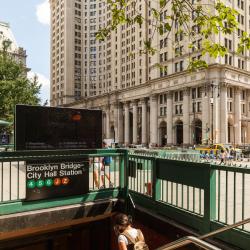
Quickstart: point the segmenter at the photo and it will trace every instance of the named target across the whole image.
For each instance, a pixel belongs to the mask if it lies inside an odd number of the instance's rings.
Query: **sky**
[[[50,28],[49,24],[50,20],[49,4],[49,0],[0,0],[0,21],[7,22],[9,23],[13,34],[19,47],[23,47],[26,51],[27,57],[27,67],[31,69],[27,77],[31,77],[37,74],[39,81],[42,85],[40,96],[43,104],[47,99],[49,102],[50,66]]]

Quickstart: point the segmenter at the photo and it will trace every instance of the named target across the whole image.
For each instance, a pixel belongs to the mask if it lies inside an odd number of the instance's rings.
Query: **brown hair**
[[[119,214],[115,216],[114,221],[114,229],[117,234],[119,234],[125,231],[128,226],[132,225],[132,220],[131,216],[127,216],[126,214],[120,213]]]

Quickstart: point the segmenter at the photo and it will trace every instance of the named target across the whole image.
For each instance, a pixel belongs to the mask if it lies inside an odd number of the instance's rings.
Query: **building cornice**
[[[167,76],[151,80],[143,84],[124,89],[117,90],[106,93],[96,96],[84,98],[69,104],[65,104],[64,106],[73,106],[78,105],[83,103],[87,104],[94,103],[96,100],[101,106],[109,103],[111,104],[115,102],[124,102],[134,100],[138,100],[143,98],[148,97],[152,94],[160,94],[164,92],[173,91],[177,89],[190,87],[204,84],[205,81],[210,82],[215,80],[221,83],[223,82],[229,85],[236,85],[245,88],[250,87],[250,72],[243,70],[230,66],[218,64],[212,64],[206,69],[201,70],[196,72],[191,72],[187,70],[182,72],[175,73]]]

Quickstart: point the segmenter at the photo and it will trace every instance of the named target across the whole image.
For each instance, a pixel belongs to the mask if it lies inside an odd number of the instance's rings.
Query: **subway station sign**
[[[78,195],[88,193],[89,189],[89,166],[88,159],[88,158],[71,161],[39,161],[35,160],[26,162],[26,200],[37,200],[67,196],[74,195]]]

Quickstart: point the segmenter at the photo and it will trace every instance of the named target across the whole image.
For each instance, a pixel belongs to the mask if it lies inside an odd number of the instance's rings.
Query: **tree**
[[[38,95],[40,91],[41,85],[39,85],[36,76],[31,80],[28,79],[26,75],[26,68],[22,64],[17,62],[11,57],[11,53],[7,52],[10,45],[10,41],[5,40],[3,43],[3,48],[0,52],[0,118],[8,121],[13,122],[15,105],[18,104],[23,104],[38,105],[40,102]]]
[[[214,36],[220,33],[230,35],[237,31],[238,24],[238,12],[219,1],[215,2],[213,1],[193,0],[146,0],[142,1],[134,0],[107,0],[111,14],[111,20],[106,27],[99,30],[96,36],[98,40],[103,40],[110,35],[112,31],[117,30],[118,26],[124,24],[129,25],[138,24],[139,27],[145,22],[151,25],[154,29],[151,36],[144,40],[144,48],[143,52],[149,54],[153,55],[158,48],[152,45],[152,42],[156,33],[167,38],[171,39],[171,32],[174,30],[176,36],[180,35],[188,37],[189,43],[189,51],[196,46],[194,42],[199,36],[202,40],[202,55],[208,54],[211,57],[225,56],[228,52],[228,48],[223,44],[218,43],[214,40]],[[241,33],[236,53],[242,54],[246,49],[250,49],[250,36],[245,32]],[[197,60],[192,60],[190,56],[189,69],[192,70],[208,67],[207,62],[201,59]],[[150,20],[147,15],[143,15],[141,9],[143,3],[146,9],[146,13],[151,13]],[[128,9],[132,10],[129,13]]]

